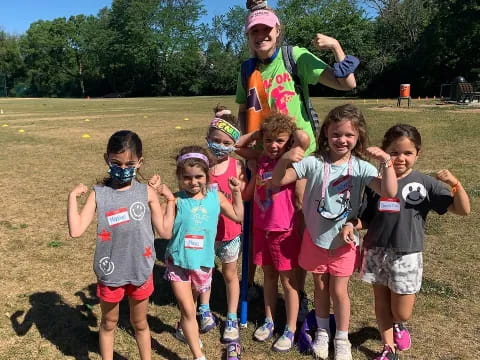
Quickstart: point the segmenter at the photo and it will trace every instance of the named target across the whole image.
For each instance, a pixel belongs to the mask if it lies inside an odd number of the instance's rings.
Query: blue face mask
[[[228,155],[235,150],[235,146],[231,146],[227,147],[221,144],[215,143],[207,140],[207,145],[208,147],[217,158],[222,158]]]
[[[109,164],[109,168],[108,172],[111,176],[112,179],[122,184],[124,184],[132,181],[136,174],[136,167],[131,167],[121,168],[121,167],[117,165]]]

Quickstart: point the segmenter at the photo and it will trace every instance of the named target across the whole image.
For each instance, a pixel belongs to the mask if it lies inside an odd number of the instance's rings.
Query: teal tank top
[[[215,251],[214,246],[220,210],[218,194],[217,190],[208,190],[204,198],[200,200],[193,199],[187,195],[185,191],[180,191],[177,195],[177,211],[173,228],[173,235],[167,246],[165,255],[166,259],[170,259],[173,264],[186,269],[195,270],[204,267],[212,268],[214,264]]]

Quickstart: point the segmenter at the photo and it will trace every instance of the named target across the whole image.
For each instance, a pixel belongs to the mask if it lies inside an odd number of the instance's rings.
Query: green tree
[[[359,57],[362,61],[360,69],[356,72],[358,88],[363,89],[367,81],[364,68],[375,55],[374,47],[375,43],[372,38],[372,22],[366,18],[364,10],[358,7],[356,2],[352,0],[280,0],[278,12],[284,28],[285,40],[288,44],[300,46],[307,48],[329,64],[333,64],[335,60],[331,52],[318,52],[312,46],[311,41],[318,32],[336,38],[341,44],[345,52]],[[336,93],[335,91],[317,85],[315,93]]]
[[[0,85],[1,83],[0,91],[0,95],[7,95],[4,90],[12,89],[14,95],[16,85],[15,80],[24,76],[24,65],[19,46],[19,37],[15,36],[9,35],[3,31],[0,31]]]

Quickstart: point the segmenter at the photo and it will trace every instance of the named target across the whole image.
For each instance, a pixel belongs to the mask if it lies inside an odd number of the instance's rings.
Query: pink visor
[[[245,26],[245,32],[247,32],[254,26],[260,24],[273,28],[277,25],[281,25],[280,24],[278,17],[272,12],[264,9],[260,9],[252,12],[248,15]]]

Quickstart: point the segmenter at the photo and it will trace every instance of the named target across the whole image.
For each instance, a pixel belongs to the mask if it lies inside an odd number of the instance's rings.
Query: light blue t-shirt
[[[334,214],[339,214],[345,209],[344,198],[346,187],[350,186],[350,197],[351,211],[346,218],[338,220],[332,220],[326,219],[320,215],[319,210],[320,203],[322,196],[322,187],[324,171],[324,160],[315,156],[308,156],[301,161],[292,165],[299,179],[307,178],[307,182],[304,195],[303,210],[306,226],[315,244],[320,247],[326,249],[334,249],[346,244],[337,236],[343,224],[349,220],[357,217],[362,203],[362,198],[365,187],[377,176],[378,172],[376,168],[370,163],[353,156],[352,159],[352,173],[351,178],[347,177],[348,171],[348,162],[338,165],[330,164],[328,180],[328,187],[326,187],[325,202],[324,207]]]
[[[195,270],[204,267],[212,268],[214,264],[215,251],[214,246],[220,210],[220,205],[217,190],[208,190],[204,198],[200,200],[193,199],[186,194],[185,191],[180,191],[177,195],[177,211],[173,228],[173,235],[167,246],[165,257],[171,259],[173,264],[186,269]]]

